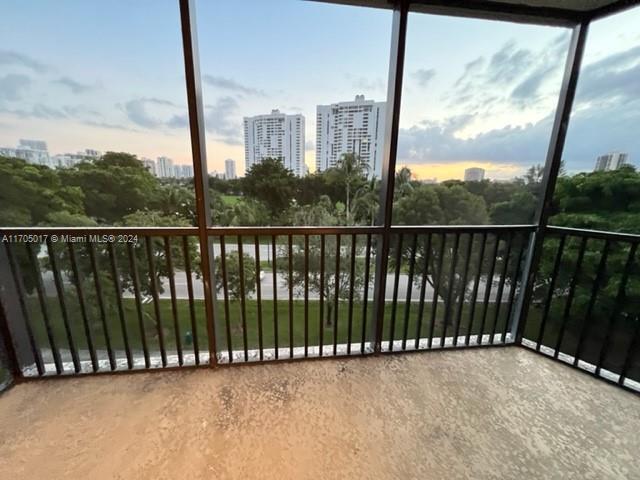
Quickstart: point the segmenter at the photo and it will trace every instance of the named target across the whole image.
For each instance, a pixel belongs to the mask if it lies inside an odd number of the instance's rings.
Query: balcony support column
[[[202,95],[195,8],[195,0],[180,0],[181,29],[183,45],[191,143],[194,170],[195,198],[203,284],[208,336],[209,362],[211,366],[217,365],[215,331],[215,312],[214,305],[215,287],[214,282],[215,276],[213,260],[213,243],[208,234],[207,230],[212,224],[209,190],[209,185],[204,124],[204,108]]]
[[[378,353],[381,349],[382,334],[385,306],[386,276],[390,243],[395,175],[397,153],[401,99],[405,53],[407,24],[409,5],[408,0],[397,0],[393,12],[387,98],[386,105],[385,132],[381,175],[380,204],[378,224],[384,228],[382,235],[377,237],[376,250],[374,289],[374,307],[371,325],[374,342],[374,352]]]
[[[26,324],[26,320],[23,315],[18,300],[18,294],[14,285],[13,285],[7,252],[8,245],[0,244],[0,349],[3,349],[5,355],[1,355],[0,360],[4,360],[5,366],[9,371],[11,375],[13,383],[18,382],[23,379],[23,375],[19,358],[19,350],[23,346],[28,345],[28,339],[24,330]],[[23,353],[20,358],[25,358]]]
[[[564,73],[545,164],[541,195],[535,217],[536,230],[531,238],[523,274],[523,281],[510,331],[517,344],[521,343],[524,326],[526,322],[530,303],[532,298],[536,273],[539,267],[548,220],[552,212],[553,197],[558,176],[560,172],[563,151],[585,46],[589,25],[589,20],[574,26],[570,42]]]

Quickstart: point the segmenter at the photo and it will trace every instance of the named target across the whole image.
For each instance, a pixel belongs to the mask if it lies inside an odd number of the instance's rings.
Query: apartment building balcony
[[[205,144],[205,109],[217,109],[203,102],[193,0],[180,0],[176,12],[182,39],[187,109],[164,126],[189,129],[194,178],[187,218],[151,227],[115,226],[99,215],[82,215],[85,227],[50,226],[46,221],[26,227],[0,227],[0,470],[10,478],[365,478],[640,478],[640,408],[640,236],[626,223],[617,232],[553,225],[553,200],[590,22],[628,7],[634,2],[567,2],[561,7],[545,1],[331,1],[391,11],[389,77],[380,181],[363,176],[376,199],[365,221],[351,222],[349,209],[337,199],[331,226],[216,226]],[[488,214],[469,226],[456,216],[447,224],[401,224],[394,221],[398,144],[408,18],[412,14],[447,15],[566,28],[566,61],[554,115],[548,117],[549,142],[544,168],[526,197],[536,203],[524,223],[492,222]],[[263,98],[264,91],[210,75],[209,82]],[[139,121],[146,102],[174,108],[174,103],[147,96],[132,104]],[[111,153],[124,163],[137,169],[135,155]],[[25,63],[36,73],[49,71],[38,63]],[[425,85],[434,74],[424,70],[419,80]],[[7,218],[20,226],[21,212]],[[82,189],[64,189],[64,197]],[[145,204],[135,213],[150,213]],[[519,130],[508,126],[500,135]]]

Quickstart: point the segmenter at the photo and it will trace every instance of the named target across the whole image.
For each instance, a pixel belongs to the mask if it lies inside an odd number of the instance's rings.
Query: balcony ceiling
[[[492,2],[498,4],[524,5],[532,7],[553,8],[559,8],[567,10],[571,10],[585,12],[601,8],[607,6],[615,4],[632,3],[630,2],[621,2],[618,0],[565,0],[561,1],[555,0],[497,0]],[[481,0],[469,0],[467,3],[471,4],[476,3],[481,4],[488,3]]]
[[[530,23],[567,24],[578,22],[587,19],[596,19],[640,4],[640,0],[491,0],[410,0],[411,10],[428,13],[473,17]],[[330,3],[335,3],[382,8],[392,8],[395,0],[312,0]]]

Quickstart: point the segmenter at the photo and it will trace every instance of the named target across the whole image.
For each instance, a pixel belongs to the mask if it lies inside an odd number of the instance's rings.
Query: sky
[[[0,146],[15,146],[20,138],[47,140],[51,153],[75,152],[84,149],[127,151],[143,157],[169,156],[182,165],[191,161],[178,6],[177,0],[97,1],[0,0],[3,24],[0,34]],[[530,165],[544,162],[570,35],[567,29],[411,13],[409,18],[397,166],[409,165],[417,178],[461,178],[466,167],[482,166],[490,178],[505,179],[520,174]],[[358,93],[377,101],[386,100],[391,19],[391,11],[290,0],[200,1],[196,3],[209,171],[223,171],[226,157],[236,160],[239,173],[243,173],[242,117],[267,113],[276,108],[285,113],[302,113],[306,119],[306,163],[315,171],[315,105],[352,100]],[[592,24],[563,158],[569,172],[592,170],[597,155],[611,151],[627,151],[633,163],[640,164],[640,7]]]

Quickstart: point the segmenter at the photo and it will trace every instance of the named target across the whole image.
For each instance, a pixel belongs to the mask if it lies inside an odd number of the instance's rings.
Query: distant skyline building
[[[46,141],[38,140],[19,139],[19,148],[25,148],[33,150],[48,151],[48,149]]]
[[[606,154],[598,156],[596,160],[594,171],[609,171],[616,170],[620,168],[624,165],[628,163],[628,154],[621,152],[611,152]]]
[[[485,169],[477,167],[473,167],[465,169],[464,174],[464,182],[480,182],[484,180],[485,174]]]
[[[193,166],[188,164],[181,165],[174,165],[174,174],[175,178],[183,179],[192,178],[194,177],[193,170]]]
[[[304,176],[305,154],[305,117],[300,114],[289,115],[282,113],[278,110],[274,110],[269,114],[243,118],[244,128],[245,168],[247,172],[254,164],[258,164],[267,158],[280,158],[285,167],[298,176]]]
[[[141,162],[146,169],[152,174],[160,178],[169,178],[184,179],[193,178],[194,175],[193,170],[193,166],[189,164],[173,164],[173,160],[167,157],[158,157],[157,162],[151,159],[145,158],[140,159]]]
[[[22,159],[32,164],[41,165],[53,168],[46,141],[34,140],[20,139],[17,147],[15,148],[6,147],[0,148],[0,155]]]
[[[226,159],[225,162],[225,178],[228,179],[235,179],[237,178],[236,173],[236,164],[235,160],[231,159]]]
[[[75,154],[73,153],[57,154],[50,158],[50,166],[53,168],[70,168],[82,162],[92,162],[100,157],[100,152],[92,149],[86,149]]]
[[[156,163],[154,160],[147,158],[142,158],[141,161],[143,165],[152,175],[156,176],[157,174]]]
[[[166,157],[158,157],[156,164],[156,175],[161,178],[169,178],[174,177],[175,172],[173,162],[170,158]]]
[[[377,177],[381,177],[382,159],[384,139],[386,102],[376,102],[372,100],[365,100],[364,95],[356,95],[355,100],[317,106],[316,127],[316,171],[323,171],[336,165],[343,154],[356,154],[361,160],[369,166],[370,174]]]

